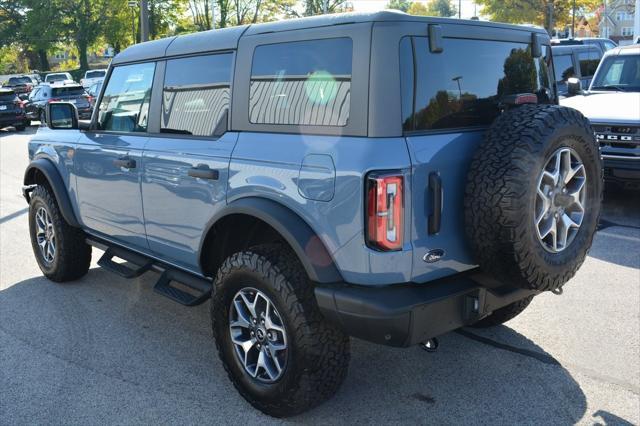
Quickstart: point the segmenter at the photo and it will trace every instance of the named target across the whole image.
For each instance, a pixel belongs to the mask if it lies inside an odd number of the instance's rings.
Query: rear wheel
[[[63,218],[56,201],[48,186],[39,185],[31,192],[29,211],[29,228],[33,251],[39,266],[44,275],[53,281],[61,282],[79,279],[87,273],[90,265],[91,257],[91,247],[86,243],[83,231],[68,224]]]
[[[277,417],[291,416],[310,409],[334,395],[346,377],[349,360],[349,339],[341,330],[325,321],[317,307],[311,283],[295,255],[288,247],[276,244],[258,246],[231,256],[223,264],[217,273],[211,305],[212,325],[218,353],[231,380],[242,396],[255,407],[265,413]]]

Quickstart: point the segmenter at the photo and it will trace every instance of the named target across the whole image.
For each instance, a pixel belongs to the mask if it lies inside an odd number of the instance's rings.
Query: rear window
[[[251,123],[262,124],[336,126],[346,126],[349,118],[352,65],[352,42],[350,38],[336,38],[274,44],[258,46],[254,53],[251,74],[249,108],[249,118]]]
[[[59,88],[53,88],[52,91],[52,95],[53,97],[62,96],[79,96],[84,94],[85,92],[83,88],[81,87],[61,87]]]
[[[0,92],[0,101],[12,101],[14,100],[16,96],[14,92],[12,91],[8,92],[6,91],[4,92]]]
[[[94,78],[101,78],[105,76],[105,71],[87,71],[85,77],[85,78],[89,79]]]
[[[46,77],[46,81],[50,82],[55,81],[59,81],[66,80],[67,78],[67,76],[63,74],[52,74],[54,75],[49,75]]]
[[[20,84],[31,83],[31,82],[30,78],[26,77],[13,77],[8,80],[9,84]]]
[[[590,50],[588,51],[584,51],[578,52],[578,60],[579,60],[581,76],[584,77],[591,77],[594,75],[600,61],[601,56],[599,52],[595,50]]]
[[[533,58],[529,44],[523,43],[447,38],[443,39],[443,53],[430,53],[427,37],[413,37],[412,41],[413,45],[403,42],[401,49],[413,49],[415,61],[415,78],[407,81],[403,78],[403,85],[415,81],[415,87],[413,91],[402,88],[403,93],[413,93],[412,103],[403,102],[404,108],[403,115],[404,119],[403,128],[407,131],[415,131],[482,126],[490,124],[500,112],[502,100],[508,95],[527,93],[537,94],[539,103],[549,103],[553,98],[553,87],[549,70],[551,58],[549,47],[543,47],[543,57]],[[407,70],[403,74],[410,74]],[[406,56],[406,51],[401,57]]]
[[[161,132],[203,136],[212,136],[220,120],[225,117],[224,112],[229,108],[230,100],[230,83],[233,54],[219,54],[170,60],[167,61],[163,93],[163,109],[161,119]]]

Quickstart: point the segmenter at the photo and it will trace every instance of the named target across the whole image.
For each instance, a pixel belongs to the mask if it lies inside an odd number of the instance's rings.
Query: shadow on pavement
[[[130,423],[160,421],[167,423],[228,422],[237,424],[274,421],[251,408],[234,390],[217,358],[211,336],[208,303],[194,308],[182,307],[154,293],[152,286],[157,276],[152,273],[128,282],[100,269],[92,269],[84,279],[74,283],[57,284],[40,277],[25,280],[0,292],[0,330],[3,346],[0,350],[0,386],[3,390],[3,417],[10,423],[28,418],[34,423],[56,420],[61,423]],[[488,335],[478,330],[467,330],[442,336],[439,352],[431,354],[418,348],[394,349],[352,340],[352,359],[348,378],[336,397],[312,411],[286,422],[335,423],[489,423],[575,423],[586,414],[586,398],[577,382],[554,358],[533,342],[504,325],[495,329]]]

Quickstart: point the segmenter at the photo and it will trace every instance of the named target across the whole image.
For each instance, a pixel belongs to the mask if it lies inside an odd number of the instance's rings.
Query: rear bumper
[[[25,125],[27,120],[26,115],[22,114],[2,114],[0,117],[0,127],[15,125]]]
[[[315,290],[316,299],[323,314],[327,319],[341,326],[348,335],[384,345],[403,347],[411,346],[477,321],[499,308],[538,293],[534,291],[492,286],[496,284],[478,273],[474,274],[461,274],[424,284],[403,284],[380,287],[367,287],[344,284],[318,285]]]

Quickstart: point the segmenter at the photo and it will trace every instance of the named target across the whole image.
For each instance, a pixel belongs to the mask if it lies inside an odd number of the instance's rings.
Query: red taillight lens
[[[56,102],[60,102],[62,100],[58,98],[52,98],[48,100],[48,103]]]
[[[371,247],[384,251],[401,250],[403,242],[403,176],[396,174],[383,174],[373,173],[368,176],[367,181],[367,244]]]

